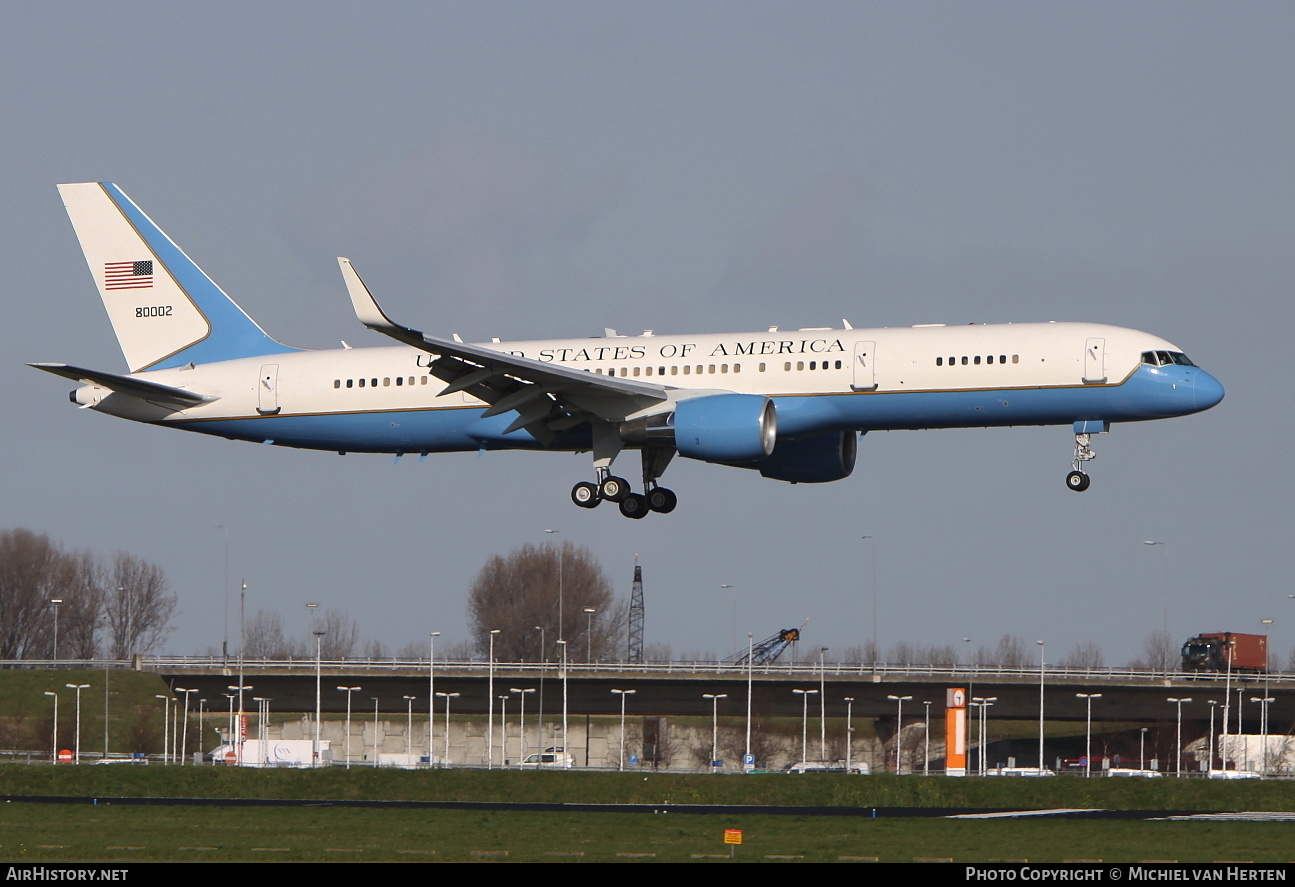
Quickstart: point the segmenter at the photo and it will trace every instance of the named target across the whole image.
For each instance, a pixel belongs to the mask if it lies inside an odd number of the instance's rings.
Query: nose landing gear
[[[1089,475],[1082,470],[1083,463],[1091,461],[1097,457],[1091,446],[1091,432],[1076,430],[1074,458],[1071,471],[1066,475],[1066,482],[1067,488],[1076,492],[1083,492],[1089,488],[1091,481]],[[1076,429],[1087,425],[1087,423],[1076,422]]]

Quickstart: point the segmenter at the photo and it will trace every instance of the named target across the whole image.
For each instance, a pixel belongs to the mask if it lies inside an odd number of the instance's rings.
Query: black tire
[[[641,519],[646,516],[649,510],[646,497],[640,494],[633,493],[629,493],[619,502],[619,508],[622,515],[628,518],[635,519]]]
[[[1072,471],[1066,475],[1066,483],[1068,488],[1077,492],[1082,492],[1088,489],[1092,480],[1086,473],[1079,471]]]
[[[647,503],[650,510],[664,514],[672,512],[677,505],[677,496],[671,490],[664,488],[654,488],[646,494]]]
[[[601,503],[598,486],[590,482],[580,482],[573,487],[571,493],[571,499],[577,505],[583,508],[595,508]]]
[[[609,476],[602,480],[598,488],[601,498],[614,502],[622,502],[630,493],[630,485],[624,478]]]

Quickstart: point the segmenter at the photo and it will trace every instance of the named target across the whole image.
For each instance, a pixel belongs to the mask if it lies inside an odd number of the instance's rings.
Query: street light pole
[[[76,694],[75,713],[75,733],[74,756],[74,762],[80,764],[80,693],[82,689],[90,688],[90,684],[76,684],[70,683],[65,686],[74,690]]]
[[[847,713],[845,755],[845,765],[847,774],[851,772],[852,746],[852,735],[853,731],[852,722],[852,705],[855,698],[846,696],[843,700],[847,702]]]
[[[818,693],[818,690],[808,689],[793,689],[792,692],[802,696],[802,750],[801,761],[803,765],[807,760],[807,715],[808,697]]]
[[[525,746],[525,703],[526,695],[532,693],[536,692],[535,688],[510,688],[509,692],[519,695],[520,704],[519,723],[519,764],[524,761],[526,757]]]
[[[433,766],[434,754],[433,750],[434,742],[434,705],[436,693],[434,689],[434,648],[435,638],[442,633],[438,631],[429,633],[429,711],[428,734],[428,767]]]
[[[611,693],[618,695],[620,698],[620,746],[618,770],[623,771],[625,759],[625,726],[626,696],[635,694],[637,690],[629,690],[611,689]]]
[[[727,698],[727,694],[703,694],[703,699],[708,699],[712,701],[712,744],[710,764],[710,772],[714,773],[718,773],[717,746],[717,710],[719,700]]]
[[[564,767],[567,760],[566,756],[570,754],[568,746],[568,683],[567,660],[567,640],[560,639],[555,642],[562,647],[561,674],[563,690],[562,695],[563,699],[562,706],[562,747],[561,754],[563,755],[562,762]]]
[[[829,647],[820,647],[820,686],[819,690],[820,702],[820,760],[827,761],[825,714],[825,654]]]
[[[351,764],[351,727],[352,693],[361,690],[359,686],[352,687],[338,686],[338,690],[346,693],[347,697],[347,705],[345,727],[345,752],[346,762],[345,766],[349,771]]]
[[[1043,639],[1036,642],[1040,649],[1040,672],[1039,695],[1039,725],[1038,742],[1039,776],[1043,774],[1045,768],[1044,761],[1044,684],[1045,668],[1044,659],[1045,647]]]
[[[896,701],[898,706],[897,723],[897,727],[895,737],[895,771],[896,775],[900,775],[902,771],[901,766],[902,734],[903,727],[902,720],[902,705],[904,701],[910,701],[914,698],[911,695],[907,696],[888,695],[887,700]]]
[[[1174,698],[1170,697],[1167,701],[1177,706],[1177,727],[1176,750],[1176,777],[1181,779],[1182,773],[1182,705],[1191,702],[1192,698]]]
[[[488,718],[488,728],[486,748],[487,754],[487,769],[492,769],[493,763],[493,698],[494,662],[493,651],[495,636],[500,633],[499,628],[488,632],[489,642],[488,689],[487,696]]]
[[[58,747],[58,697],[57,692],[51,691],[44,691],[43,695],[52,697],[54,701],[53,720],[53,726],[51,746],[51,763],[57,763]]]
[[[1085,761],[1085,777],[1090,779],[1091,773],[1091,722],[1092,700],[1097,698],[1101,698],[1102,694],[1098,693],[1094,694],[1076,693],[1077,698],[1085,699],[1087,705],[1086,728]]]
[[[449,763],[450,737],[450,700],[461,695],[459,692],[437,692],[436,695],[445,699],[445,721],[444,732],[445,736],[444,745],[443,765],[448,767]]]

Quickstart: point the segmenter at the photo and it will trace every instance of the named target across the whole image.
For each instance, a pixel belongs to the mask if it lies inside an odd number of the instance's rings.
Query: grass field
[[[12,766],[0,767],[0,795],[98,797],[96,805],[61,805],[16,801],[0,805],[0,857],[9,860],[180,860],[687,861],[728,855],[721,838],[726,827],[744,830],[738,861],[834,861],[849,856],[900,862],[926,857],[968,862],[1010,859],[1050,862],[1070,859],[1286,862],[1295,858],[1295,843],[1289,823],[1012,820],[981,821],[880,817],[654,814],[356,809],[327,806],[329,800],[418,800],[570,803],[715,804],[871,807],[1082,808],[1205,810],[1295,810],[1295,784],[1062,778],[1043,780],[877,777],[703,776],[566,772],[398,771],[257,771],[208,768]],[[237,808],[115,805],[112,797],[311,798],[321,806]]]
[[[754,862],[777,856],[805,862],[834,862],[844,857],[872,857],[891,863],[931,857],[969,863],[1018,858],[1040,863],[1084,858],[1123,863],[1144,860],[1285,862],[1295,858],[1289,823],[1054,821],[968,821],[790,816],[719,816],[310,808],[159,808],[9,804],[0,809],[0,855],[7,861],[219,860],[258,861],[458,861],[471,860],[616,862],[621,861],[681,862],[728,852],[722,841],[724,828],[740,828],[744,838],[736,860]]]

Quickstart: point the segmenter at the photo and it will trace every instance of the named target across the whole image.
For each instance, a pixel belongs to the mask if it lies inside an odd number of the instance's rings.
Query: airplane
[[[1224,398],[1223,385],[1169,341],[1140,331],[1093,323],[923,324],[907,328],[813,328],[696,335],[622,335],[607,329],[603,337],[476,344],[426,334],[389,319],[346,258],[337,259],[357,320],[399,344],[378,347],[305,350],[274,341],[113,183],[78,183],[58,187],[129,368],[125,375],[48,362],[29,365],[81,384],[68,396],[77,406],[148,424],[280,446],[351,453],[420,454],[519,449],[592,453],[594,477],[574,484],[570,499],[586,509],[611,501],[630,519],[674,511],[678,496],[658,483],[674,456],[759,471],[762,476],[795,484],[829,482],[849,477],[855,465],[859,438],[872,430],[1071,425],[1076,444],[1066,487],[1084,492],[1091,482],[1083,467],[1095,457],[1091,438],[1115,424],[1187,415],[1211,408]],[[641,451],[642,493],[611,471],[614,460],[624,449]]]

